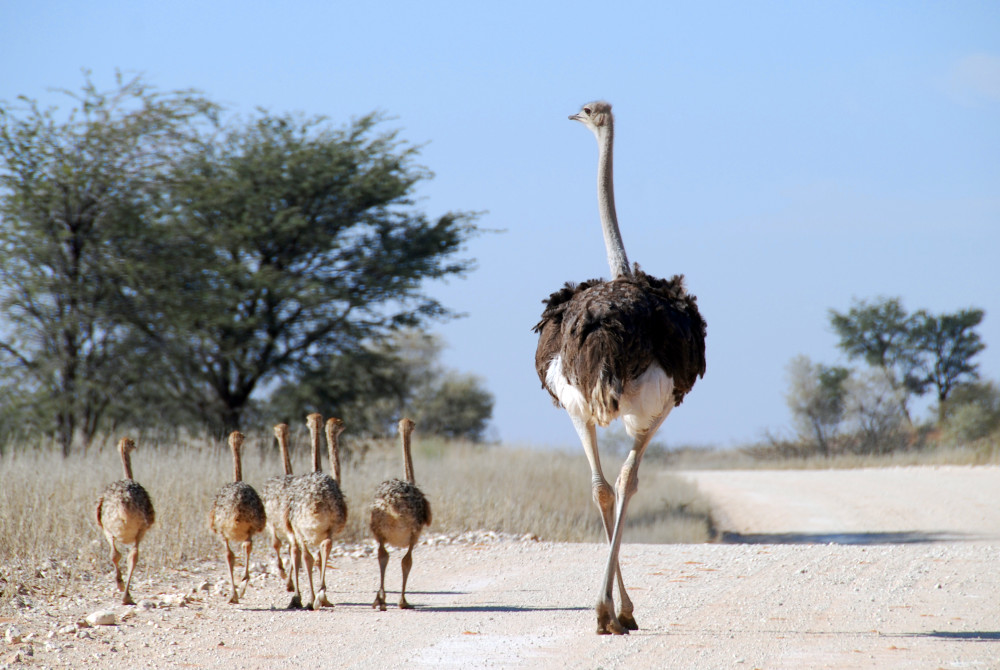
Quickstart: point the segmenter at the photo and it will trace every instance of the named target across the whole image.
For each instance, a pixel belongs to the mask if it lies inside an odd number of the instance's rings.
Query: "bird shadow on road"
[[[497,605],[451,605],[449,606],[415,606],[418,610],[429,612],[507,612],[515,613],[532,612],[585,611],[594,608],[582,607],[547,607],[541,606],[537,607],[529,606]]]
[[[411,603],[413,611],[432,612],[514,612],[531,612],[586,611],[594,608],[585,607],[537,607],[502,605],[426,605],[418,603]],[[351,608],[372,609],[372,602],[336,602],[333,608],[325,607],[317,611],[336,611],[336,608]],[[269,613],[273,614],[277,611],[307,611],[303,609],[289,609],[285,607],[250,607],[243,610],[248,612]],[[388,609],[397,609],[394,602],[390,602]]]
[[[976,536],[951,532],[901,531],[885,532],[799,532],[777,533],[750,533],[746,534],[728,531],[722,531],[718,541],[725,544],[831,544],[854,545],[905,544],[966,541],[978,540]]]
[[[1000,631],[929,631],[931,632],[915,633],[907,635],[907,637],[929,638],[953,640],[984,641],[993,642],[1000,641]]]

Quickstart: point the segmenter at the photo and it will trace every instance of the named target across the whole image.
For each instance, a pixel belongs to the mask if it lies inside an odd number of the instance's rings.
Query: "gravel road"
[[[138,607],[117,606],[111,578],[68,586],[64,597],[35,602],[0,627],[15,642],[4,644],[0,667],[208,668],[476,668],[1000,668],[1000,468],[951,466],[837,471],[719,471],[686,473],[713,501],[725,542],[703,545],[622,545],[622,565],[641,629],[626,637],[595,636],[593,605],[606,551],[602,545],[548,543],[483,533],[456,537],[432,536],[416,550],[408,597],[415,610],[372,610],[378,567],[370,547],[348,548],[333,560],[329,581],[334,608],[316,612],[284,610],[288,598],[277,576],[269,573],[262,542],[258,542],[253,580],[241,605],[227,605],[220,589],[226,582],[221,561],[149,576],[140,567],[132,588]],[[102,608],[116,613],[116,625],[85,627],[75,623]],[[389,603],[398,599],[399,554],[394,553],[388,570]],[[639,488],[657,487],[656,478],[646,478]]]

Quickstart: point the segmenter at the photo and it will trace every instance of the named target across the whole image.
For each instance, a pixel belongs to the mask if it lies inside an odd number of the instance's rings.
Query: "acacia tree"
[[[134,382],[148,358],[148,343],[128,325],[125,315],[129,288],[143,283],[136,275],[141,268],[132,261],[148,243],[142,226],[162,193],[163,178],[172,160],[192,141],[192,128],[213,116],[215,107],[198,94],[182,91],[160,93],[138,78],[126,80],[119,73],[114,90],[99,91],[88,74],[80,92],[63,91],[73,105],[67,115],[23,97],[18,105],[0,104],[0,306],[7,322],[0,336],[5,382],[17,386],[19,397],[31,406],[30,418],[38,429],[52,433],[66,455],[78,433],[88,445],[115,399]]]
[[[450,212],[432,220],[413,207],[413,191],[431,172],[413,162],[419,150],[398,139],[396,132],[380,130],[381,117],[367,114],[342,128],[333,128],[325,119],[263,113],[235,125],[177,166],[170,195],[172,240],[162,248],[174,258],[175,271],[161,279],[172,288],[163,292],[171,304],[145,311],[153,316],[168,315],[149,330],[159,332],[170,354],[174,399],[185,404],[214,430],[238,428],[254,393],[273,380],[299,378],[333,356],[360,351],[363,343],[379,339],[395,328],[416,326],[450,314],[445,307],[422,291],[425,281],[464,274],[471,268],[471,260],[454,258],[476,229],[473,214]]]
[[[846,315],[830,310],[831,325],[840,337],[839,346],[852,358],[860,358],[881,371],[896,396],[907,423],[913,425],[907,408],[907,398],[912,395],[923,395],[933,387],[938,398],[939,422],[945,417],[942,413],[951,392],[957,385],[978,379],[978,366],[972,359],[986,347],[974,329],[983,320],[984,312],[979,309],[965,309],[952,314],[933,315],[922,309],[910,316],[903,307],[900,298],[882,298],[874,302],[856,301]]]
[[[936,392],[939,424],[945,420],[947,402],[953,390],[960,384],[973,382],[979,377],[977,365],[971,360],[986,347],[973,329],[981,323],[985,313],[980,309],[965,309],[953,314],[932,315],[922,310],[915,315],[914,325],[909,334],[909,340],[916,351],[923,353],[918,358],[917,372],[911,384],[922,391],[932,387]]]
[[[912,324],[912,317],[908,315],[899,298],[880,298],[872,303],[864,300],[855,300],[846,315],[830,309],[830,323],[840,339],[839,346],[852,359],[862,359],[869,365],[881,371],[900,403],[900,409],[907,422],[912,425],[908,404],[908,397],[918,390],[912,386],[913,372],[917,365],[909,334]]]

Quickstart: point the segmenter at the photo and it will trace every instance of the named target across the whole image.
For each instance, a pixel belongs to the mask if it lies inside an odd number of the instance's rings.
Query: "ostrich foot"
[[[334,604],[328,600],[325,591],[321,591],[319,595],[317,600],[319,607],[334,607]]]
[[[402,609],[413,609],[413,606],[408,603],[405,598],[406,597],[401,596],[399,603],[399,608]]]
[[[125,583],[120,574],[116,575],[116,586],[118,591],[125,591]]]
[[[247,587],[249,583],[249,579],[244,579],[241,583],[239,590],[239,597],[244,597]]]
[[[126,592],[121,601],[123,605],[136,605],[130,594]]]
[[[376,596],[376,598],[373,604],[373,609],[378,609],[381,611],[386,611],[385,597],[383,593],[379,592]]]
[[[295,591],[294,585],[291,576],[289,576],[286,580],[286,591],[291,593]]]
[[[627,630],[638,630],[639,628],[631,612],[621,611],[618,615],[618,619],[622,626]]]
[[[228,601],[229,604],[239,604],[239,597],[236,591],[235,590],[232,594],[232,595]]]
[[[600,602],[596,607],[597,618],[598,624],[596,634],[603,635],[612,634],[619,635],[628,634],[628,630],[621,625],[614,613],[613,606],[604,602]]]
[[[295,595],[291,600],[287,608],[288,609],[304,609],[299,595]]]

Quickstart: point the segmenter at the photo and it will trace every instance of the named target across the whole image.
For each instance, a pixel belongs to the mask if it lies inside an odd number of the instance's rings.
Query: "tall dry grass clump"
[[[107,558],[95,516],[96,501],[104,486],[122,477],[120,461],[112,443],[105,448],[93,451],[89,455],[75,454],[65,459],[58,453],[47,449],[25,450],[7,449],[0,462],[4,485],[0,490],[0,563],[7,565],[51,559],[78,568],[100,565],[103,572]],[[141,444],[133,456],[133,475],[148,491],[157,510],[156,522],[145,538],[137,575],[145,566],[158,567],[208,555],[214,546],[207,525],[207,514],[216,488],[231,478],[231,459],[204,444],[155,448]]]
[[[490,446],[416,438],[413,452],[423,490],[434,507],[434,522],[428,534],[484,530],[537,536],[540,540],[604,542],[604,536],[591,495],[589,468],[581,454]],[[65,458],[49,448],[7,447],[0,458],[0,588],[9,600],[14,574],[47,577],[57,572],[60,579],[102,579],[111,568],[95,517],[95,502],[106,484],[122,477],[120,459],[110,438],[105,446]],[[133,455],[134,477],[148,490],[157,511],[156,523],[146,535],[135,578],[142,581],[161,569],[181,566],[192,561],[218,560],[217,542],[208,528],[208,515],[216,490],[231,479],[231,453],[222,441],[200,439],[168,444],[137,441],[138,449]],[[645,488],[633,501],[626,542],[700,542],[710,539],[709,509],[692,485],[653,466],[644,472]],[[366,510],[378,482],[402,474],[396,440],[357,442],[345,439],[346,452],[353,452],[343,465],[343,490],[348,501],[349,521],[342,541],[350,543],[370,542]],[[256,488],[282,469],[274,438],[268,433],[248,434],[244,463],[244,480]],[[303,430],[293,432],[291,447],[293,471],[298,474],[310,471],[308,437]],[[264,562],[274,559],[260,542],[252,560]]]
[[[447,444],[431,439],[419,446],[417,454],[423,453],[425,464],[421,470],[421,484],[429,498],[435,501],[435,517],[444,528],[458,530],[492,529],[512,533],[531,533],[544,540],[576,542],[604,542],[606,537],[593,499],[589,466],[581,453],[573,452],[487,447],[465,444]],[[709,507],[694,485],[653,466],[643,474],[649,488],[632,499],[625,542],[702,542],[710,539]],[[605,457],[604,468],[610,472],[617,471],[621,463]]]

